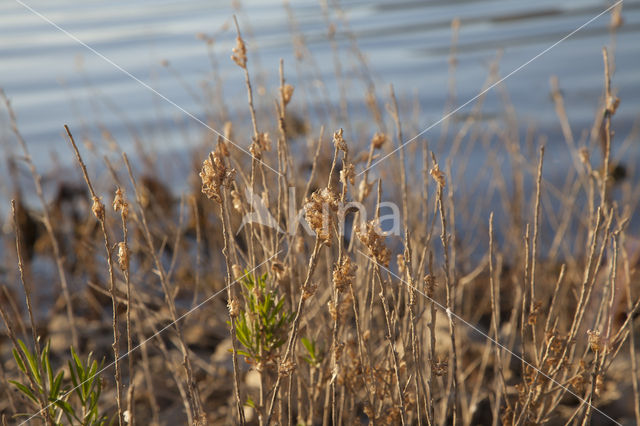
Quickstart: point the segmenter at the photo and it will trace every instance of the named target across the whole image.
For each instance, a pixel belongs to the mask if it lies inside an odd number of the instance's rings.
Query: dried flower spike
[[[317,290],[318,286],[317,283],[311,283],[306,286],[302,288],[302,294],[303,300],[307,300],[313,296]]]
[[[342,183],[346,186],[348,181],[351,185],[355,185],[355,166],[351,163],[346,163],[343,167],[343,168],[340,172],[340,179]]]
[[[228,307],[230,318],[234,318],[238,316],[240,311],[240,304],[238,300],[234,298],[232,298],[228,303]]]
[[[124,271],[129,271],[129,266],[130,260],[128,245],[124,242],[119,242],[118,245],[118,251],[117,255],[118,261],[120,268]]]
[[[97,196],[93,196],[93,200],[92,211],[95,216],[98,220],[103,221],[105,217],[105,209],[104,205]]]
[[[280,376],[285,377],[289,376],[295,369],[295,364],[292,360],[288,359],[287,359],[279,365],[278,371],[280,375]]]
[[[231,58],[238,66],[244,69],[246,68],[247,58],[247,53],[245,44],[242,38],[239,35],[236,39],[236,46],[233,48]]]
[[[375,219],[368,222],[357,230],[357,235],[360,240],[369,250],[371,255],[377,262],[385,267],[388,267],[390,260],[391,253],[385,243],[385,239],[378,220]]]
[[[337,149],[342,151],[346,153],[348,152],[348,148],[345,141],[344,142],[343,134],[343,130],[341,127],[338,131],[334,132],[333,139],[333,141]]]
[[[233,178],[234,170],[227,168],[218,151],[216,151],[211,153],[209,157],[203,162],[202,170],[199,175],[200,175],[202,182],[202,192],[209,198],[219,202],[222,202],[221,191],[222,186],[226,184]]]
[[[595,352],[601,352],[604,348],[604,340],[601,335],[599,331],[588,330],[587,332],[588,336],[588,340],[591,350]]]
[[[294,87],[293,86],[289,84],[285,84],[282,90],[282,97],[283,95],[284,104],[287,105],[290,101],[292,97],[294,91]]]
[[[123,218],[127,219],[126,218],[128,215],[128,204],[124,197],[124,192],[119,186],[116,190],[114,199],[113,203],[113,207],[114,211],[120,211]]]
[[[433,298],[434,292],[436,285],[435,278],[432,274],[427,274],[424,278],[424,283],[426,291],[427,297],[432,298]]]
[[[329,210],[337,210],[337,198],[326,187],[323,190],[314,192],[306,201],[304,206],[305,214],[305,220],[307,221],[319,240],[326,245],[331,245],[330,230],[334,220]]]
[[[244,275],[243,269],[242,269],[240,265],[236,264],[233,264],[231,270],[232,268],[232,276],[234,280],[240,280]]]
[[[343,256],[340,262],[336,266],[333,272],[333,283],[336,288],[339,292],[344,292],[347,287],[353,284],[355,277],[355,273],[357,269],[357,265],[353,264],[351,258],[347,256]]]
[[[380,132],[376,132],[372,138],[371,143],[374,149],[379,149],[383,146],[387,139],[386,135],[385,134]]]
[[[435,164],[433,168],[430,170],[430,174],[435,181],[437,182],[440,187],[444,188],[446,184],[445,174],[441,171],[438,164]]]

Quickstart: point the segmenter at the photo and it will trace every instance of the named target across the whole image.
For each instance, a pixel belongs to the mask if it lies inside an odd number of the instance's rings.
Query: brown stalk
[[[66,124],[64,127],[74,150],[76,157],[93,201],[93,211],[100,224],[103,235],[108,266],[110,286],[109,289],[112,301],[113,321],[112,325],[113,329],[113,339],[112,349],[114,353],[116,392],[116,396],[118,411],[118,419],[120,426],[124,424],[123,408],[122,403],[122,383],[120,367],[118,314],[117,313],[118,305],[116,297],[116,288],[111,247],[106,227],[105,207],[104,206],[95,192],[90,180],[86,167],[82,159],[72,134],[69,128]]]
[[[443,191],[444,185],[442,181],[438,181],[437,202],[441,219],[441,241],[443,246],[444,258],[445,262],[444,269],[447,314],[449,321],[449,325],[451,344],[451,350],[452,360],[450,398],[452,398],[453,424],[457,424],[458,420],[458,394],[457,371],[457,355],[455,333],[455,322],[452,314],[455,310],[453,298],[455,293],[454,285],[451,281],[450,272],[449,247],[449,236],[447,232],[447,221],[443,201]],[[438,166],[435,156],[432,151],[432,158],[435,170]]]
[[[225,260],[227,272],[226,282],[227,288],[227,296],[230,306],[233,300],[233,294],[231,289],[232,279],[232,268],[229,250],[229,242],[230,238],[229,231],[229,216],[227,202],[227,194],[224,189],[222,195],[223,197],[220,206],[220,215],[222,220],[224,244],[223,253]],[[232,357],[234,380],[234,388],[236,403],[236,407],[238,418],[241,424],[245,425],[245,420],[240,391],[239,371],[237,357],[236,327],[235,320],[232,315],[231,309],[229,309],[229,324],[232,346]],[[212,154],[210,160],[213,162]]]
[[[295,316],[292,324],[286,347],[285,352],[282,358],[281,364],[287,363],[292,351],[297,338],[298,330],[302,315],[302,311],[304,306],[304,298],[305,292],[310,283],[311,277],[318,263],[318,256],[323,245],[319,238],[316,238],[313,251],[310,257],[306,276],[301,289]],[[279,374],[272,392],[272,396],[265,423],[269,425],[274,410],[276,397],[277,397],[280,384],[283,375]]]

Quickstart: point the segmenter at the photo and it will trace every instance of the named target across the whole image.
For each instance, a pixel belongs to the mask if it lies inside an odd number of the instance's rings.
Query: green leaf
[[[251,397],[249,395],[245,404],[245,405],[255,409],[255,404]]]
[[[72,345],[71,350],[72,357],[76,365],[78,373],[83,376],[84,376],[84,369],[82,363]]]
[[[27,372],[24,364],[18,352],[14,347],[12,350],[14,358],[20,370],[25,374],[27,374]]]
[[[13,380],[9,380],[9,382],[15,386],[24,394],[37,404],[39,403],[39,402],[31,390],[23,384]]]
[[[18,339],[18,343],[23,353],[27,359],[29,367],[31,373],[35,379],[36,383],[41,386],[42,384],[39,372],[38,363],[36,356],[30,352],[30,351],[22,341],[22,340]]]
[[[64,376],[64,371],[60,371],[53,381],[52,382],[52,386],[50,392],[50,397],[55,399],[56,397],[57,399],[60,390],[62,381]]]

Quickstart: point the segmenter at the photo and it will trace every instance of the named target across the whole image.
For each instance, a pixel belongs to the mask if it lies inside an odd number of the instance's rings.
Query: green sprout
[[[317,367],[321,363],[323,358],[323,354],[318,349],[316,346],[316,341],[312,340],[302,337],[301,341],[306,350],[307,350],[308,356],[304,357],[304,359],[309,365],[313,367]]]
[[[108,420],[106,416],[99,414],[97,405],[101,390],[102,382],[97,373],[100,368],[90,353],[86,362],[82,362],[72,347],[71,352],[73,360],[69,365],[73,390],[79,398],[80,406],[76,408],[70,404],[69,400],[73,393],[64,386],[65,371],[61,370],[55,375],[50,363],[50,341],[46,344],[39,356],[36,352],[31,352],[22,340],[18,339],[19,350],[27,361],[25,365],[17,349],[13,348],[13,355],[18,367],[25,377],[27,384],[14,380],[8,381],[27,397],[34,409],[40,412],[41,408],[39,398],[43,396],[48,404],[49,416],[56,425],[62,425],[63,415],[66,421],[64,424],[90,426],[97,426],[106,424]],[[29,375],[34,379],[35,389],[31,386]],[[44,378],[39,372],[43,372]]]
[[[258,364],[272,361],[277,351],[286,341],[286,332],[294,317],[293,313],[288,312],[284,306],[284,299],[278,296],[275,290],[267,290],[267,274],[256,277],[247,272],[242,280],[245,303],[245,309],[241,309],[235,321],[237,339],[245,349],[238,350],[239,354],[244,355],[249,363]]]

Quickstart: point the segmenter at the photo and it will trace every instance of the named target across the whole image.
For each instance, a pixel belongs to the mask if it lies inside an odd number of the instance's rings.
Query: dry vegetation
[[[107,159],[104,171],[87,169],[69,128],[66,135],[85,181],[59,182],[59,193],[50,200],[44,193],[8,100],[6,105],[21,154],[11,164],[14,193],[11,240],[5,238],[0,309],[6,327],[0,341],[0,412],[4,423],[87,424],[237,424],[583,424],[640,423],[637,347],[640,292],[637,273],[640,246],[626,230],[638,200],[637,177],[611,157],[611,145],[627,143],[612,131],[618,101],[610,86],[609,59],[604,50],[604,96],[591,132],[574,141],[556,81],[551,84],[553,98],[572,159],[560,184],[546,180],[544,139],[532,132],[526,141],[519,141],[518,122],[503,85],[494,88],[504,96],[505,116],[495,122],[480,121],[483,97],[479,98],[468,117],[458,123],[444,122],[440,142],[419,138],[403,148],[400,144],[421,125],[412,123],[392,92],[375,88],[355,40],[351,49],[362,73],[370,119],[363,124],[351,122],[343,104],[307,102],[315,86],[300,80],[295,88],[286,83],[282,62],[276,96],[254,97],[247,47],[239,32],[232,58],[246,78],[251,130],[235,130],[222,101],[214,101],[208,123],[225,131],[214,141],[210,132],[189,176],[192,189],[178,198],[158,169],[139,174],[125,157]],[[243,216],[257,210],[248,190],[260,198],[278,227],[246,223],[237,235]],[[20,175],[26,164],[35,185],[37,204],[26,206]],[[385,200],[399,205],[398,235],[382,236],[380,228],[390,228]],[[298,51],[298,68],[313,63],[292,18],[292,30]],[[469,162],[481,165],[478,180],[464,178]],[[354,200],[367,207],[367,216],[343,207]],[[327,120],[318,124],[309,109],[328,111]],[[215,39],[201,34],[214,60]],[[215,96],[222,83],[216,80],[207,86]],[[499,79],[497,67],[493,67],[487,85]],[[54,304],[40,294],[53,287]],[[473,146],[481,147],[484,156],[471,158]]]

